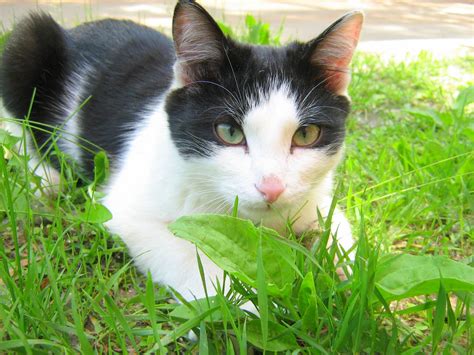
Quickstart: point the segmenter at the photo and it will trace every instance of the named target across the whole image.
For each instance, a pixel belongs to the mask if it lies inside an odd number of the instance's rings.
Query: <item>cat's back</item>
[[[80,97],[77,103],[88,101],[81,109],[80,116],[81,135],[87,140],[98,145],[108,153],[112,160],[121,155],[126,144],[134,135],[134,131],[141,126],[141,121],[147,116],[148,112],[164,94],[171,84],[175,57],[173,42],[165,35],[153,29],[129,21],[109,19],[84,24],[68,31],[73,45],[73,50],[76,54],[75,72],[80,82]],[[86,170],[91,171],[92,157],[82,153],[83,161],[88,166]]]
[[[128,20],[105,19],[86,23],[80,25],[67,31],[68,36],[74,56],[79,64],[91,64],[101,66],[109,66],[115,62],[127,63],[129,65],[134,64],[131,60],[145,56],[146,57],[152,55],[159,60],[155,63],[165,66],[169,66],[174,60],[174,54],[172,41],[165,35],[155,30]]]
[[[18,118],[28,117],[31,122],[63,127],[72,138],[59,140],[60,148],[74,158],[89,172],[92,168],[93,151],[100,147],[112,157],[120,155],[125,145],[146,115],[146,111],[164,94],[171,84],[175,57],[173,43],[168,37],[153,29],[129,21],[109,19],[86,23],[71,29],[65,29],[46,13],[36,13],[22,20],[14,29],[5,48],[0,67],[0,85],[3,102],[9,113]],[[49,149],[50,133],[33,130],[38,145]],[[80,147],[84,140],[92,144],[85,150]],[[76,137],[82,137],[80,142]]]

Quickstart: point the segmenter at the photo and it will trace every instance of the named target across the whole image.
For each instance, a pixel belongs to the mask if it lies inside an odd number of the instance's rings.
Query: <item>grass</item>
[[[276,294],[267,285],[272,261],[266,256],[264,238],[255,250],[258,269],[254,279],[257,292],[236,276],[228,276],[232,286],[229,294],[192,304],[179,305],[165,289],[153,284],[149,277],[137,273],[121,241],[107,232],[99,222],[105,217],[97,203],[96,181],[84,186],[79,186],[77,176],[66,162],[61,166],[65,190],[53,199],[42,195],[38,178],[27,170],[27,156],[12,149],[16,140],[0,130],[1,151],[0,158],[0,268],[0,352],[22,351],[27,353],[60,352],[152,352],[247,353],[259,348],[300,350],[304,353],[404,353],[430,352],[467,353],[472,345],[471,307],[472,292],[451,292],[452,284],[442,279],[435,291],[395,299],[381,294],[379,273],[384,263],[384,255],[394,251],[406,254],[446,256],[472,266],[473,182],[473,109],[456,101],[460,90],[472,83],[472,77],[461,80],[448,75],[454,70],[466,75],[474,71],[472,58],[459,58],[453,61],[436,60],[426,53],[409,62],[381,62],[375,56],[359,53],[355,59],[350,94],[355,105],[348,126],[346,159],[339,169],[337,197],[347,213],[359,238],[358,256],[353,264],[342,258],[342,265],[352,271],[345,282],[338,279],[334,267],[335,249],[327,250],[317,243],[309,252],[297,248],[291,234],[281,252],[289,248],[297,274],[289,290]],[[252,300],[260,311],[261,319],[241,313],[236,305],[243,300]],[[252,34],[252,26],[244,36],[275,43],[279,37]],[[410,259],[406,259],[407,271],[401,270],[400,277],[408,282]],[[200,336],[196,343],[185,337],[191,329]],[[99,156],[98,166],[106,165]],[[96,180],[104,178],[97,173]]]

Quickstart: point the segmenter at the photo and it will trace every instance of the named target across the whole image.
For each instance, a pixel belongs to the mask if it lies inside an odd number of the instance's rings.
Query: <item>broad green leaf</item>
[[[197,317],[195,317],[183,323],[176,328],[171,332],[164,336],[161,340],[161,345],[155,344],[155,346],[148,351],[151,353],[173,342],[178,338],[184,335],[190,331],[193,328],[198,326],[201,322],[201,320],[206,318],[215,311],[211,309],[203,313]]]
[[[311,329],[316,323],[317,314],[316,299],[316,290],[314,282],[314,277],[312,272],[308,272],[302,282],[298,294],[298,305],[301,316],[302,314],[303,329]]]
[[[21,140],[21,137],[18,137],[11,134],[10,132],[3,129],[0,129],[0,144],[9,148],[11,148],[17,143]]]
[[[227,36],[234,36],[234,34],[232,28],[228,25],[223,22],[219,21],[217,21],[217,23],[222,32]]]
[[[148,313],[148,317],[153,331],[154,341],[156,343],[160,343],[160,339],[156,316],[155,301],[154,286],[150,271],[147,275],[146,285],[145,296],[144,294],[143,302],[146,308]]]
[[[16,215],[20,215],[23,214],[23,211],[28,211],[30,205],[29,205],[27,197],[24,193],[21,193],[21,186],[17,186],[13,185],[13,182],[5,181],[7,180],[1,181],[4,177],[0,177],[0,210],[5,211],[15,211]],[[10,186],[12,196],[12,200],[8,201],[6,194],[7,184],[11,183]]]
[[[218,304],[215,297],[209,297],[208,299],[204,298],[197,300],[189,302],[189,304],[181,304],[174,309],[169,315],[173,318],[183,320],[188,320],[194,318],[200,314],[210,310],[210,309],[214,309],[213,316],[213,321],[218,320],[222,318],[220,312],[218,312]]]
[[[469,86],[461,91],[455,101],[453,105],[453,108],[455,112],[457,117],[462,117],[465,108],[469,105],[474,102],[474,86]]]
[[[198,316],[203,313],[213,310],[208,319],[205,319],[205,321],[219,321],[223,319],[222,314],[220,310],[219,302],[216,296],[204,298],[197,300],[192,301],[187,304],[181,304],[171,311],[169,315],[174,319],[185,320],[189,320],[194,318]],[[236,307],[229,307],[230,312],[233,317],[243,317],[245,314],[245,312]]]
[[[397,300],[413,296],[437,293],[440,288],[440,280],[443,279],[443,286],[447,292],[458,291],[466,291],[470,292],[474,291],[474,268],[462,263],[451,260],[447,257],[443,256],[431,256],[429,255],[419,256],[404,254],[398,255],[387,255],[379,260],[375,279],[377,287],[386,300]]]
[[[94,156],[94,181],[96,184],[100,184],[104,182],[106,179],[108,175],[109,171],[109,162],[105,152],[101,151]]]
[[[103,223],[111,219],[112,215],[110,211],[105,207],[101,204],[92,202],[88,200],[85,205],[85,210],[80,217],[82,221],[90,223]]]
[[[93,353],[93,350],[88,339],[84,329],[83,325],[84,321],[80,315],[78,310],[77,301],[76,286],[75,284],[77,279],[73,279],[72,284],[72,294],[71,301],[72,315],[74,322],[76,332],[76,336],[78,337],[80,345],[81,345],[81,350],[85,353]]]
[[[263,261],[262,248],[262,237],[260,236],[259,240],[259,244],[257,254],[257,289],[258,303],[260,316],[260,320],[262,335],[262,340],[264,345],[268,344],[267,343],[268,337],[268,322],[269,316],[268,297],[266,284],[265,277],[265,270]]]
[[[315,297],[316,293],[314,282],[314,277],[311,271],[307,273],[302,282],[298,294],[298,303],[299,309],[302,314],[306,312],[312,302],[315,302],[314,295]]]
[[[209,354],[209,346],[207,336],[206,325],[203,319],[200,324],[199,346],[199,354],[205,355]]]
[[[246,15],[245,20],[246,26],[249,28],[255,27],[257,25],[257,21],[254,16],[250,15]]]
[[[440,116],[439,112],[429,109],[409,109],[404,111],[408,113],[411,115],[416,118],[432,120],[433,122],[439,126],[443,126],[444,123]]]
[[[435,316],[433,321],[432,336],[432,343],[433,349],[436,354],[436,349],[441,339],[442,333],[444,326],[445,322],[446,308],[447,303],[449,302],[445,291],[443,285],[442,281],[441,281],[436,303]]]
[[[289,294],[295,275],[295,258],[292,250],[289,246],[278,240],[278,235],[272,230],[261,227],[255,227],[252,222],[230,216],[209,214],[181,217],[168,227],[177,236],[192,242],[220,267],[249,285],[256,288],[257,272],[257,253],[260,233],[262,237],[262,258],[265,268],[265,279],[268,285],[267,292],[272,295]]]
[[[279,324],[272,322],[268,322],[268,338],[265,344],[263,342],[263,337],[262,337],[260,320],[256,319],[247,322],[247,338],[250,343],[264,350],[271,351],[281,351],[292,350],[298,347],[295,337],[289,329]]]
[[[13,340],[0,341],[0,351],[15,349],[30,349],[30,346],[37,347],[43,346],[41,347],[57,348],[61,350],[61,352],[65,352],[69,349],[53,341],[41,339],[17,339]]]

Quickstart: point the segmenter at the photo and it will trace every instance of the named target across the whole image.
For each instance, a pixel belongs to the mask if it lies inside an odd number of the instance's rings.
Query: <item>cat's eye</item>
[[[314,145],[318,140],[321,134],[321,131],[319,127],[313,124],[309,124],[311,125],[306,125],[299,128],[295,133],[292,140],[292,145],[298,147],[310,147]]]
[[[244,143],[245,137],[241,128],[236,124],[232,122],[220,122],[215,125],[215,131],[218,137],[225,143],[229,145],[240,145]]]

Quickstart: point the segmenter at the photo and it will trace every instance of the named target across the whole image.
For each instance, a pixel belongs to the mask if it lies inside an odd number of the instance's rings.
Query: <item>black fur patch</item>
[[[0,85],[4,106],[19,119],[23,119],[28,115],[31,102],[32,108],[29,116],[30,120],[52,125],[58,124],[57,118],[60,113],[56,101],[60,101],[69,67],[69,54],[66,34],[63,30],[48,14],[34,14],[16,27],[8,41],[4,53],[0,73]],[[41,147],[50,137],[49,133],[38,130],[35,134],[35,138]]]

